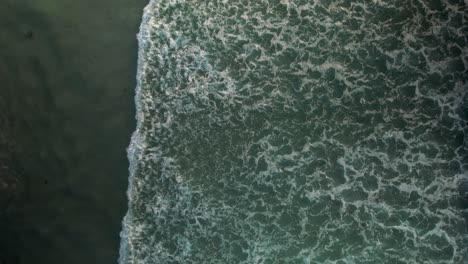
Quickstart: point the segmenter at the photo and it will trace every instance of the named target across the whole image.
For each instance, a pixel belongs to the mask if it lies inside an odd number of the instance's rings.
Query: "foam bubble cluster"
[[[129,150],[130,167],[129,206],[122,234],[121,263],[460,263],[466,260],[465,223],[457,202],[457,183],[467,167],[465,140],[467,101],[467,7],[463,1],[375,0],[340,1],[318,0],[154,0],[146,7],[139,37],[140,55],[137,94],[136,98],[138,125]]]

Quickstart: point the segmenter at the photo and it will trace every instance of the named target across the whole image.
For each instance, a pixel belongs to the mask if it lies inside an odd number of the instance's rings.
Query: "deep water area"
[[[2,207],[0,213],[0,262],[9,264],[22,263],[98,264],[115,263],[118,258],[121,222],[127,207],[126,192],[128,180],[128,163],[126,151],[134,125],[135,107],[133,103],[137,57],[137,34],[143,8],[147,1],[113,0],[90,1],[52,0],[35,1],[23,0],[1,0],[0,5],[0,165],[0,182],[10,184],[1,186]]]
[[[465,2],[453,0],[375,0],[371,1],[287,0],[153,0],[145,9],[139,35],[138,83],[136,97],[138,123],[129,151],[130,167],[129,206],[122,235],[121,264],[194,263],[393,263],[468,263],[466,226],[457,186],[467,175],[467,46],[467,7]]]

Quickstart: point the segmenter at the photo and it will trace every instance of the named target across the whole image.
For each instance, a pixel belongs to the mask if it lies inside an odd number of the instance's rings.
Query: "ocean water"
[[[467,162],[465,140],[467,109],[467,6],[463,1],[376,0],[372,1],[248,0],[153,0],[145,9],[139,35],[138,85],[136,90],[137,126],[128,152],[130,162],[129,209],[123,223],[120,264],[181,263],[467,263],[466,226],[458,200],[457,183],[466,176]]]

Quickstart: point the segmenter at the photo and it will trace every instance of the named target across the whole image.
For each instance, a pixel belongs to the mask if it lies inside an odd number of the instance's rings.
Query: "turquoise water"
[[[466,149],[464,145],[468,101],[466,92],[467,46],[466,4],[461,1],[433,1],[399,0],[377,1],[231,0],[154,0],[146,7],[139,35],[140,52],[136,102],[138,123],[129,150],[130,167],[129,210],[124,220],[120,263],[461,263],[466,261],[465,223],[457,202],[457,182],[466,176]]]

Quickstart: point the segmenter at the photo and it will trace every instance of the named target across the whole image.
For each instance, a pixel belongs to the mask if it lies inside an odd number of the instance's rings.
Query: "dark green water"
[[[9,215],[6,223],[2,221],[1,230],[8,230],[8,234],[0,233],[0,258],[9,257],[9,263],[113,263],[117,262],[121,221],[127,206],[125,194],[128,180],[128,163],[125,150],[134,126],[134,108],[133,101],[135,82],[137,51],[136,35],[141,18],[142,9],[146,1],[115,0],[111,1],[81,1],[45,0],[41,1],[3,0],[0,4],[0,110],[6,121],[2,123],[1,131],[14,146],[15,156],[24,172],[22,179],[24,188],[14,212]]]
[[[154,0],[146,7],[139,37],[140,45],[139,84],[137,89],[138,125],[129,152],[131,163],[130,208],[126,217],[122,240],[121,263],[458,263],[467,263],[466,225],[458,203],[457,183],[467,176],[466,120],[468,107],[467,88],[467,7],[463,1],[446,1],[390,0],[386,1],[230,0]]]

